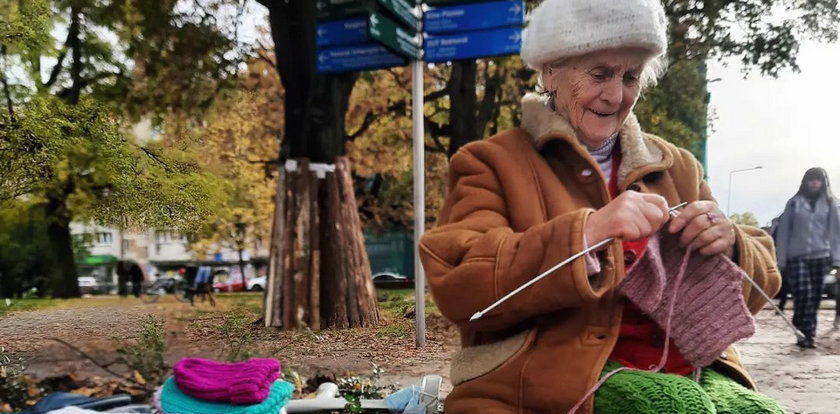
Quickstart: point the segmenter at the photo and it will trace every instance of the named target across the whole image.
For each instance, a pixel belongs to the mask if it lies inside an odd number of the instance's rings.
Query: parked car
[[[264,290],[266,285],[266,276],[259,276],[261,277],[252,278],[247,281],[248,289],[250,291],[255,291],[259,292]]]
[[[245,290],[245,285],[243,285],[241,276],[237,275],[231,275],[226,271],[217,271],[214,277],[215,281],[213,285],[214,292],[241,292]]]
[[[82,276],[78,278],[78,282],[81,294],[89,294],[96,293],[100,291],[98,282],[95,277],[89,276]]]
[[[372,278],[375,285],[380,288],[399,288],[408,287],[413,285],[413,280],[405,276],[392,272],[380,272],[373,275]]]

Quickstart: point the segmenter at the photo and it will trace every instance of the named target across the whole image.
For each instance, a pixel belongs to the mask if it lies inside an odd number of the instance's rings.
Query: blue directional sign
[[[456,60],[505,55],[518,53],[521,49],[522,31],[521,27],[504,28],[444,35],[427,35],[424,43],[425,61],[435,63]]]
[[[457,5],[431,8],[424,13],[423,26],[425,32],[432,34],[438,34],[480,30],[508,26],[523,26],[525,9],[523,0],[506,0],[478,3],[459,4]]]
[[[316,45],[319,48],[368,42],[369,39],[367,31],[368,27],[368,20],[365,16],[357,18],[334,21],[317,24],[316,31]]]
[[[383,46],[378,44],[363,44],[358,45],[319,50],[318,53],[317,71],[321,73],[331,73],[377,69],[398,66],[402,66],[408,63],[407,59],[397,54],[390,51]]]

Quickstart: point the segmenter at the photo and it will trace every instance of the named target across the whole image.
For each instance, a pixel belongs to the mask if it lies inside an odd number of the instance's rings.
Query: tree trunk
[[[82,56],[82,49],[80,35],[80,10],[75,5],[71,9],[71,22],[69,27],[68,46],[70,47],[72,60],[70,70],[71,79],[72,83],[65,99],[67,103],[75,105],[79,102],[82,86],[82,77],[81,72],[83,67]]]
[[[472,141],[481,139],[482,131],[477,130],[476,110],[477,106],[476,86],[477,62],[473,59],[453,62],[451,75],[447,85],[451,102],[449,127],[450,135],[450,143],[447,156],[451,157],[461,147]]]
[[[72,246],[72,239],[69,226],[71,219],[64,197],[49,197],[45,211],[48,220],[47,229],[50,251],[50,260],[49,289],[53,298],[60,298],[81,297],[77,273]]]
[[[281,2],[259,0],[268,10],[278,69],[285,94],[285,129],[281,147],[281,158],[298,160],[297,168],[292,171],[281,171],[272,236],[270,269],[264,321],[268,325],[290,330],[305,326],[314,329],[377,325],[379,315],[354,195],[350,178],[349,162],[342,158],[345,152],[345,115],[357,74],[321,75],[316,73],[315,26],[316,2],[309,0],[292,0]],[[336,171],[320,179],[309,168],[310,163],[336,164]]]
[[[334,172],[328,172],[320,179],[309,167],[309,160],[299,159],[295,170],[283,172],[280,184],[284,190],[283,200],[278,200],[273,238],[282,242],[273,243],[267,296],[266,325],[288,329],[307,327],[313,329],[375,326],[380,320],[370,268],[365,249],[350,173],[350,162],[344,157],[338,157]]]
[[[242,289],[247,291],[247,281],[245,273],[245,263],[243,259],[243,254],[244,250],[241,246],[238,249],[238,266],[240,270],[241,276],[241,280],[243,285]]]

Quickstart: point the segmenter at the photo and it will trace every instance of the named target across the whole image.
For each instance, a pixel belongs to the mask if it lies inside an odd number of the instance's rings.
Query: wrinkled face
[[[619,130],[632,110],[639,96],[641,88],[640,77],[645,65],[649,58],[649,52],[643,49],[623,48],[594,52],[559,64],[555,66],[549,65],[543,72],[543,83],[546,89],[555,92],[555,108],[557,113],[567,119],[575,130],[580,140],[588,147],[595,148]]]
[[[807,187],[810,193],[812,194],[816,194],[820,192],[822,188],[822,182],[819,178],[815,178],[807,180]]]

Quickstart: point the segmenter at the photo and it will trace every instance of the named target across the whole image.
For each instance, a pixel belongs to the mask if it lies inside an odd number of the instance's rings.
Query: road
[[[770,310],[766,309],[756,316],[758,326],[756,335],[738,346],[745,364],[762,392],[774,398],[781,403],[792,413],[808,413],[831,414],[840,413],[840,331],[831,329],[834,316],[834,309],[820,310],[817,337],[817,350],[802,350],[795,345],[795,337],[783,321]],[[792,311],[788,310],[786,316],[791,317]]]

